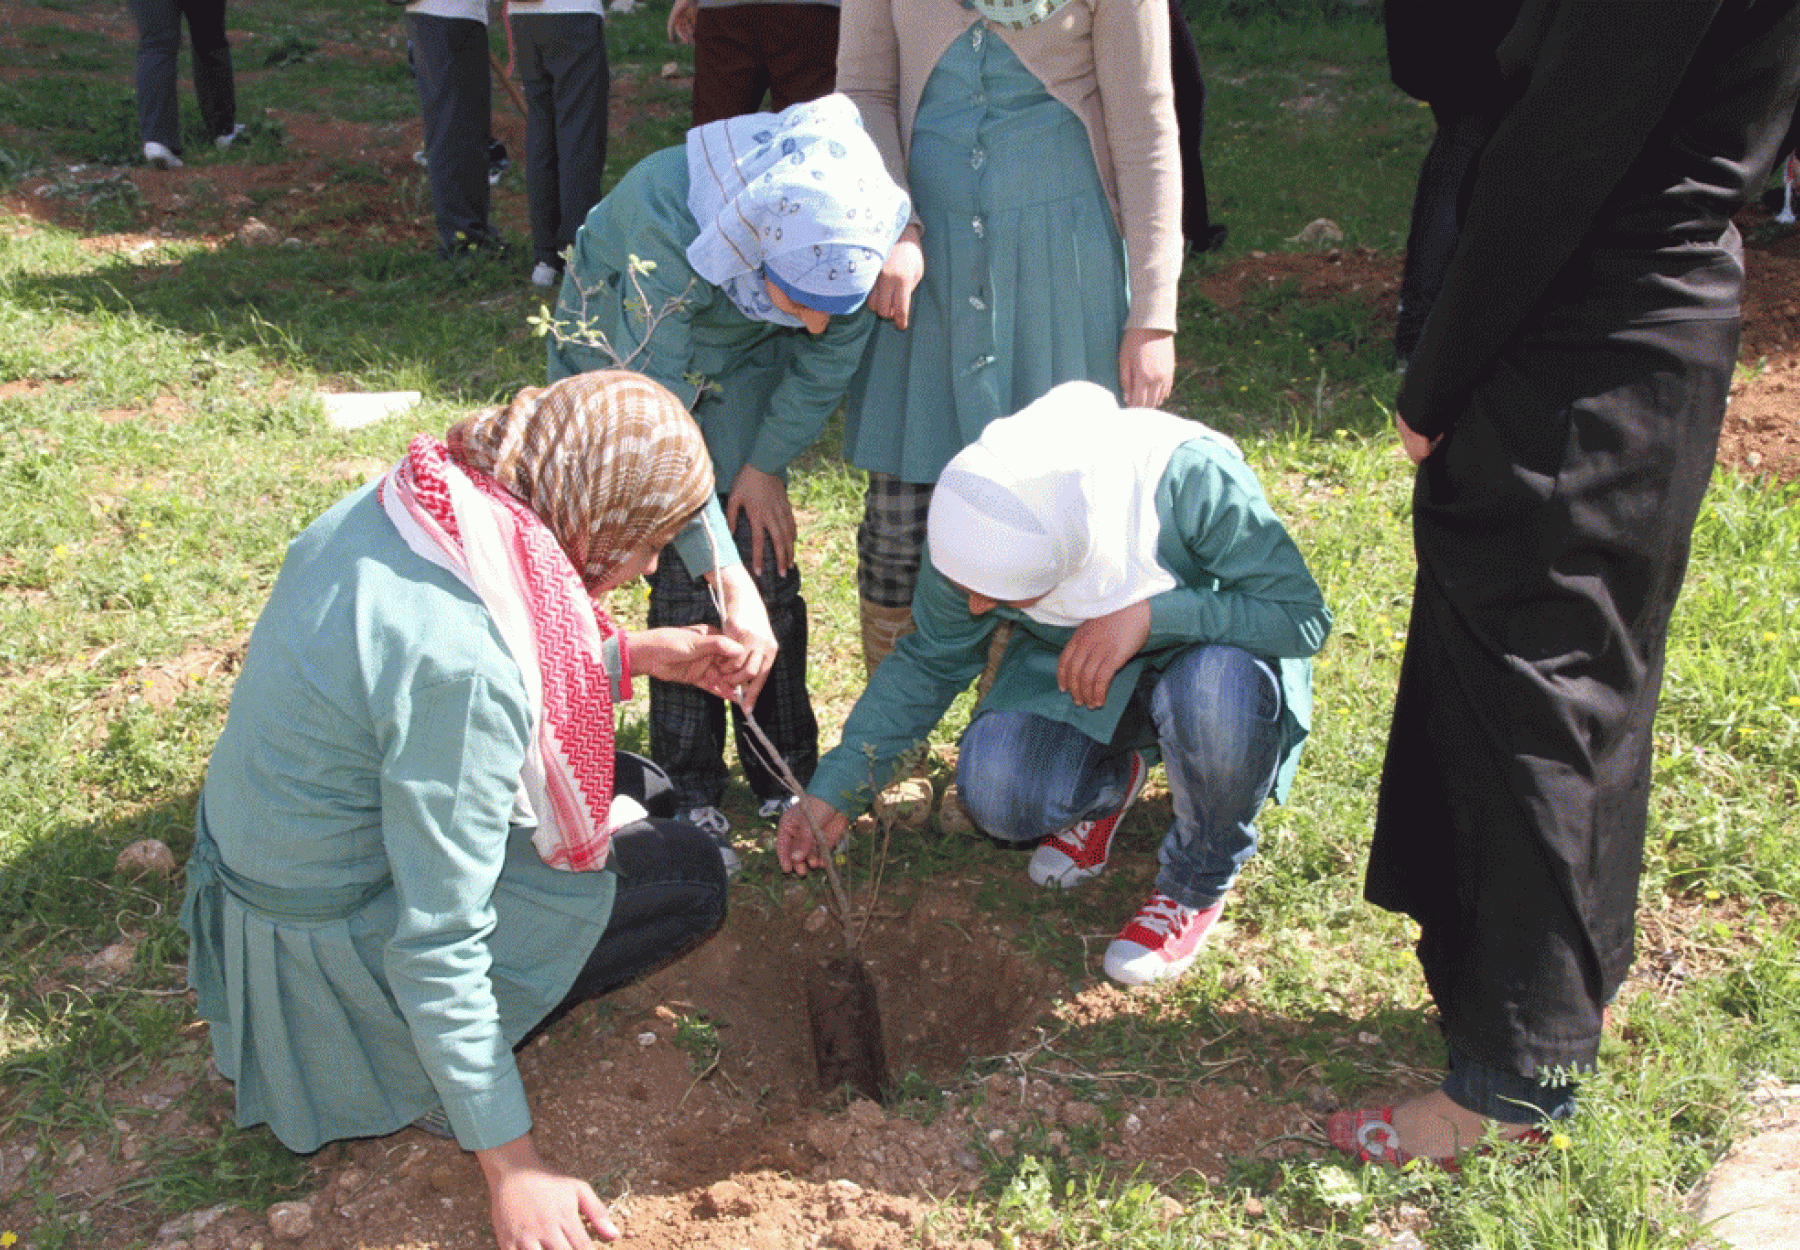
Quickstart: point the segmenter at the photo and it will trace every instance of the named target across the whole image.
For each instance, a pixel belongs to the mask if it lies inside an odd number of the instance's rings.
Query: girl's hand
[[[1171,331],[1136,328],[1124,330],[1119,358],[1120,393],[1124,404],[1131,407],[1160,408],[1171,392],[1175,369],[1174,337]]]
[[[742,688],[745,707],[754,705],[775,658],[778,647],[763,603],[749,571],[741,564],[733,564],[707,575],[714,580],[723,603],[724,634],[743,648],[742,661],[726,675],[729,686]],[[724,697],[733,698],[729,691]]]
[[[737,683],[730,678],[745,664],[745,647],[708,625],[657,628],[629,633],[627,642],[632,670],[658,679],[694,685],[724,699],[732,699]]]
[[[1413,430],[1396,409],[1395,422],[1402,448],[1413,464],[1418,465],[1438,444],[1442,438],[1442,434],[1429,439]]]
[[[690,46],[694,45],[696,12],[697,8],[696,0],[674,0],[667,21],[666,27],[668,39]]]
[[[1061,652],[1058,664],[1058,686],[1081,706],[1097,708],[1105,703],[1108,687],[1120,668],[1143,648],[1149,636],[1151,617],[1149,601],[1142,600],[1107,615],[1083,622]]]
[[[783,870],[805,877],[810,868],[823,868],[825,855],[844,838],[848,828],[847,819],[823,800],[810,795],[803,796],[782,815],[778,829],[778,859]],[[815,823],[826,844],[821,846],[813,831]]]
[[[761,579],[765,535],[774,550],[777,576],[784,576],[793,564],[797,533],[797,524],[784,484],[780,478],[757,469],[746,463],[737,476],[728,497],[726,511],[727,521],[735,533],[740,509],[749,516],[752,541],[751,566],[756,578]]]
[[[924,274],[924,260],[920,242],[922,229],[916,224],[907,226],[887,258],[868,299],[868,305],[876,314],[889,320],[900,330],[905,330],[909,324],[911,299]]]
[[[491,1219],[499,1250],[592,1250],[593,1243],[583,1222],[591,1226],[602,1241],[615,1241],[621,1234],[606,1208],[589,1184],[551,1169],[538,1156],[528,1134],[500,1147],[475,1152],[489,1186]]]

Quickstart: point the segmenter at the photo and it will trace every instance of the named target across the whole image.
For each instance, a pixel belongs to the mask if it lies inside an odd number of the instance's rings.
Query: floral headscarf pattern
[[[735,306],[749,318],[795,328],[802,322],[773,306],[763,282],[770,275],[786,293],[807,307],[835,314],[860,308],[912,212],[907,195],[893,182],[854,105],[844,95],[831,95],[772,114],[761,113],[720,120],[691,130],[688,135],[689,209],[701,231],[686,255],[700,277],[725,291]]]

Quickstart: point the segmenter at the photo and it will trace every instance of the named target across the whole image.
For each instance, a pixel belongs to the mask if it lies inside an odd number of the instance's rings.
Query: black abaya
[[[1600,1013],[1631,962],[1636,893],[1648,806],[1652,730],[1666,633],[1714,454],[1736,347],[1742,252],[1729,216],[1765,179],[1796,94],[1800,33],[1794,0],[1536,1],[1500,48],[1512,100],[1477,162],[1458,248],[1405,379],[1398,410],[1417,433],[1443,439],[1421,465],[1415,491],[1416,594],[1378,811],[1366,896],[1421,922],[1420,957],[1451,1042],[1482,1062],[1530,1079],[1545,1067],[1588,1067],[1597,1051]]]

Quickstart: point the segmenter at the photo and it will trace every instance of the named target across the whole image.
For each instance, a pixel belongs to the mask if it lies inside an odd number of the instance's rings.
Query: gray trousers
[[[606,152],[610,80],[603,17],[598,14],[536,14],[515,10],[511,17],[514,51],[528,107],[526,175],[535,262],[563,269],[562,254],[601,195]]]
[[[134,79],[140,135],[144,142],[157,142],[178,155],[181,150],[177,90],[177,63],[182,19],[186,17],[194,62],[194,86],[206,133],[215,137],[231,133],[235,126],[235,90],[232,63],[225,27],[225,0],[131,0],[131,8],[138,32]]]
[[[441,255],[445,257],[498,242],[488,222],[489,185],[487,180],[491,95],[486,24],[473,20],[409,13],[406,17],[413,71],[419,93],[429,185]]]

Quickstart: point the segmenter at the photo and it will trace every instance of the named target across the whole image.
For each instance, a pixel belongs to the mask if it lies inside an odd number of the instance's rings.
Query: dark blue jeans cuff
[[[1574,1113],[1576,1087],[1573,1082],[1558,1084],[1537,1081],[1507,1070],[1491,1066],[1474,1057],[1452,1040],[1449,1044],[1450,1070],[1442,1085],[1443,1091],[1458,1105],[1494,1120],[1510,1124],[1535,1124],[1543,1121],[1566,1119]]]

